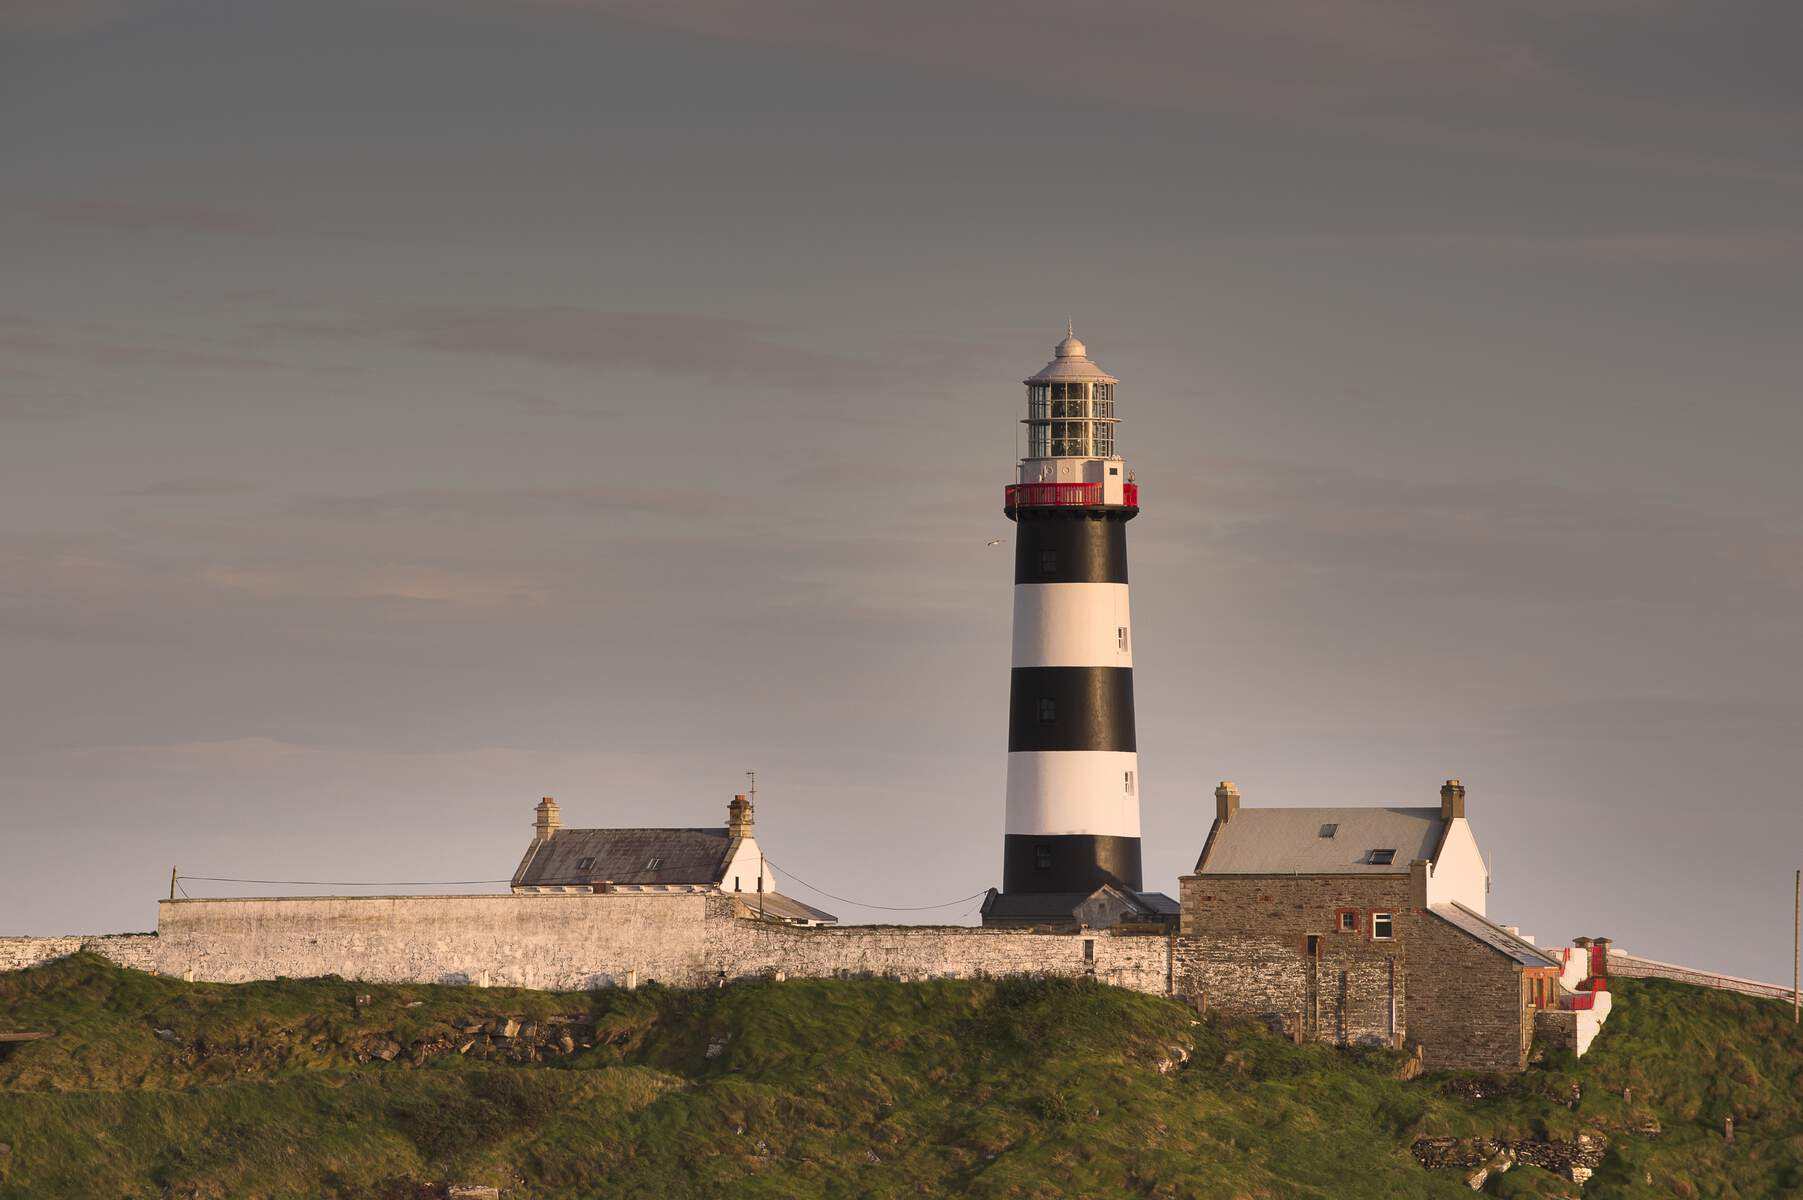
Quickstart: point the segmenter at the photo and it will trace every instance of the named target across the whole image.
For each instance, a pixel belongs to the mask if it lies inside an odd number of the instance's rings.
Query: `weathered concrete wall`
[[[331,974],[378,982],[420,981],[576,989],[653,981],[690,987],[771,974],[805,977],[875,974],[908,978],[998,976],[1016,974],[1084,976],[1159,995],[1168,992],[1172,941],[1166,936],[1046,934],[962,927],[859,927],[804,929],[735,918],[730,896],[613,893],[480,896],[163,901],[157,969],[169,975],[221,982]]]
[[[44,937],[0,937],[0,971],[17,970],[62,958],[83,951],[99,954],[122,966],[149,971],[157,969],[158,939],[155,934],[115,934],[111,935]]]
[[[332,974],[375,982],[432,982],[575,989],[626,984],[635,971],[637,983],[655,980],[674,986],[696,986],[706,981],[704,917],[709,905],[729,912],[730,898],[697,894],[592,894],[342,897],[160,901],[158,968],[167,975],[222,982]]]
[[[1181,879],[1183,936],[1177,949],[1176,991],[1218,1008],[1302,1024],[1304,1037],[1339,1043],[1395,1043],[1408,1022],[1407,979],[1409,946],[1423,918],[1410,905],[1410,885],[1407,876],[1192,876]],[[1376,912],[1391,915],[1392,938],[1372,938],[1372,918]],[[1337,914],[1354,909],[1355,929],[1342,932]],[[1310,936],[1317,938],[1315,954],[1307,952]]]

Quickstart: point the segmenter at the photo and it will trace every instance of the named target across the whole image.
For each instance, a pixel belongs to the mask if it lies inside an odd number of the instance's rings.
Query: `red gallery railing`
[[[1079,482],[1071,483],[1056,482],[1005,486],[1005,507],[1011,509],[1023,507],[1091,507],[1104,505],[1104,484]],[[1138,486],[1134,483],[1124,483],[1122,487],[1122,507],[1138,507]]]

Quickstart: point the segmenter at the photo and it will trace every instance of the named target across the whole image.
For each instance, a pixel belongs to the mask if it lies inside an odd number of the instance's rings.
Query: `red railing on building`
[[[1104,505],[1104,483],[1070,483],[1057,482],[1005,486],[1005,506],[1010,509],[1025,507],[1088,507]],[[1136,483],[1124,483],[1122,487],[1122,507],[1138,507],[1138,488]]]

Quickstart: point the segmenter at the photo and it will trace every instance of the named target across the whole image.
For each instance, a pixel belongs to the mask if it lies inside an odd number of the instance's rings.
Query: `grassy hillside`
[[[1160,999],[1082,983],[793,981],[700,992],[560,993],[300,981],[231,986],[182,984],[81,957],[0,977],[0,1029],[54,1029],[56,1037],[5,1051],[0,1072],[0,1197],[424,1197],[440,1181],[494,1183],[509,1197],[896,1196],[1447,1197],[1470,1194],[1455,1171],[1424,1171],[1408,1149],[1422,1135],[1565,1139],[1585,1130],[1609,1137],[1612,1149],[1582,1196],[1754,1197],[1803,1195],[1803,1054],[1784,1006],[1662,983],[1621,984],[1615,1014],[1592,1055],[1511,1078],[1399,1078],[1400,1055],[1293,1046],[1244,1021],[1206,1019]],[[1526,1165],[1491,1179],[1487,1195],[1580,1195],[1575,1185]],[[1720,1121],[1732,1113],[1738,1136],[1726,1144]]]

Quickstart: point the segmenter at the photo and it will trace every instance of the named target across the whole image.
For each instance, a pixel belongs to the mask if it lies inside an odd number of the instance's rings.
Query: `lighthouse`
[[[1073,911],[1102,892],[1116,919],[1162,915],[1168,897],[1141,894],[1140,793],[1133,697],[1133,633],[1129,607],[1126,526],[1139,512],[1138,489],[1117,450],[1116,379],[1098,366],[1069,326],[1050,363],[1026,380],[1026,452],[1005,492],[1004,512],[1015,524],[1012,657],[1002,890],[984,903],[985,924],[1078,920],[1092,926],[1098,913]]]

